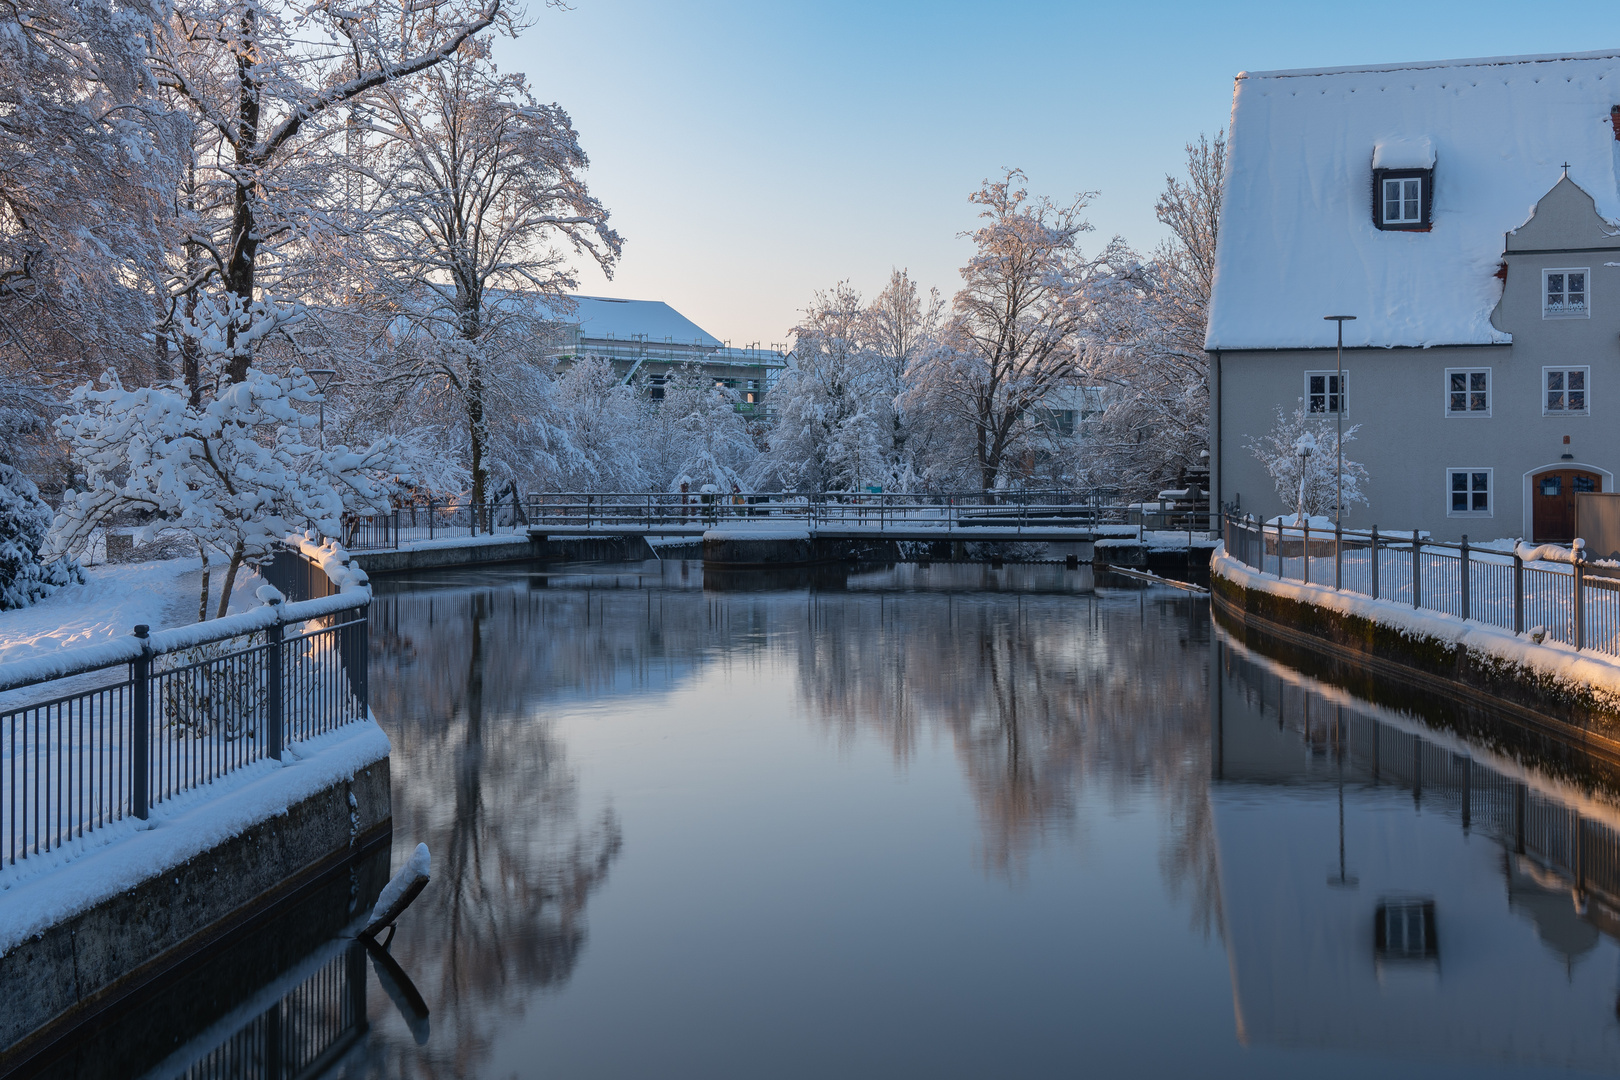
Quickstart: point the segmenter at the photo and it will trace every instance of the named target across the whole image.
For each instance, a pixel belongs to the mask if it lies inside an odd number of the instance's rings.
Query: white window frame
[[[1460,418],[1489,418],[1492,414],[1493,403],[1492,368],[1446,368],[1444,374],[1444,394],[1443,401],[1444,413],[1447,417]],[[1451,380],[1454,375],[1464,375],[1466,388],[1464,392],[1470,399],[1465,404],[1471,403],[1472,387],[1472,376],[1483,373],[1485,377],[1486,406],[1482,411],[1469,408],[1453,410],[1451,397],[1452,393]]]
[[[1385,225],[1410,225],[1421,224],[1423,219],[1423,177],[1387,177],[1382,180],[1380,195],[1382,212],[1382,220]],[[1408,201],[1405,197],[1405,184],[1415,184],[1417,188],[1415,216],[1410,217],[1404,216]],[[1402,217],[1390,217],[1387,212],[1390,202],[1388,190],[1391,185],[1402,185],[1395,201],[1401,208]]]
[[[1445,472],[1445,504],[1448,517],[1461,518],[1494,518],[1494,469],[1489,467],[1448,467]],[[1486,474],[1486,510],[1471,509],[1459,511],[1452,508],[1453,476],[1459,473],[1465,473],[1470,475],[1468,495],[1468,504],[1472,506],[1475,492],[1472,486],[1472,478],[1474,474]]]
[[[1573,319],[1590,318],[1592,303],[1591,289],[1592,277],[1589,267],[1543,268],[1541,292],[1544,319]],[[1566,275],[1565,286],[1562,295],[1568,296],[1567,281],[1567,274],[1584,274],[1583,305],[1581,311],[1554,311],[1550,308],[1548,300],[1548,278],[1554,274]]]
[[[1588,416],[1592,414],[1591,366],[1586,365],[1549,365],[1542,367],[1538,392],[1540,397],[1541,411],[1543,416]],[[1548,375],[1555,372],[1563,374],[1565,386],[1560,392],[1566,395],[1566,402],[1569,391],[1567,386],[1568,374],[1578,371],[1583,373],[1584,395],[1584,408],[1578,410],[1566,408],[1562,409],[1550,408],[1547,401],[1548,389]]]
[[[1348,415],[1348,370],[1325,369],[1327,370],[1309,370],[1304,373],[1303,383],[1305,412],[1309,416],[1336,416],[1335,410],[1325,408],[1322,412],[1312,412],[1310,405],[1312,394],[1310,382],[1313,376],[1325,376],[1328,380],[1338,376],[1342,376],[1339,386],[1339,393],[1335,396],[1331,390],[1326,390],[1333,384],[1324,381],[1324,405],[1337,396],[1340,407],[1339,412]]]

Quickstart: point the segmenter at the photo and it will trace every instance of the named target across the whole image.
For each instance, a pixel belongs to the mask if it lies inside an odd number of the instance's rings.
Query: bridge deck
[[[532,538],[568,538],[626,536],[689,536],[697,540],[712,529],[723,532],[731,539],[741,539],[756,531],[761,539],[780,538],[787,530],[802,530],[807,537],[839,540],[870,539],[923,541],[1004,542],[1091,542],[1103,535],[1125,534],[1128,530],[1057,525],[941,524],[895,522],[864,524],[849,522],[817,523],[787,519],[765,523],[722,521],[716,524],[694,523],[601,523],[589,525],[535,525],[528,528]]]

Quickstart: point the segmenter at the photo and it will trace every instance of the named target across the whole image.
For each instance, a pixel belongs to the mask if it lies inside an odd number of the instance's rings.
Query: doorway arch
[[[1562,460],[1548,463],[1524,472],[1522,482],[1522,536],[1533,541],[1536,535],[1534,515],[1535,501],[1535,477],[1547,473],[1588,473],[1601,478],[1601,490],[1605,492],[1616,491],[1614,472],[1588,463]]]

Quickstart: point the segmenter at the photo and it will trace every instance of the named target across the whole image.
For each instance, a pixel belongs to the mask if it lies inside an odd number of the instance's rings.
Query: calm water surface
[[[797,582],[746,576],[705,584],[698,563],[455,572],[391,582],[373,608],[373,708],[394,742],[395,866],[422,840],[433,850],[433,885],[404,919],[390,950],[431,1011],[420,1024],[369,976],[368,1031],[332,1074],[348,1077],[1169,1076],[1505,1076],[1620,1071],[1620,918],[1602,899],[1620,893],[1616,800],[1313,681],[1224,640],[1203,602],[1172,591],[1091,590],[1090,573],[1053,567],[903,566]]]

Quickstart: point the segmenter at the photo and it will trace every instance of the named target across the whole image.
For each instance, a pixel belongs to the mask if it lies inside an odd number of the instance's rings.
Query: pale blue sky
[[[533,29],[497,51],[503,66],[528,73],[538,96],[569,109],[592,161],[590,180],[628,242],[614,281],[584,269],[582,292],[667,301],[712,333],[735,344],[782,342],[814,290],[847,278],[870,297],[896,265],[950,296],[968,248],[956,235],[974,224],[966,194],[1005,165],[1022,167],[1033,191],[1063,197],[1093,189],[1091,251],[1117,232],[1144,250],[1163,236],[1151,209],[1167,172],[1179,172],[1185,142],[1225,128],[1237,71],[1620,47],[1620,6],[1440,1],[1389,4],[948,2],[816,3],[722,0],[572,0],[572,10],[545,8],[532,0]]]

